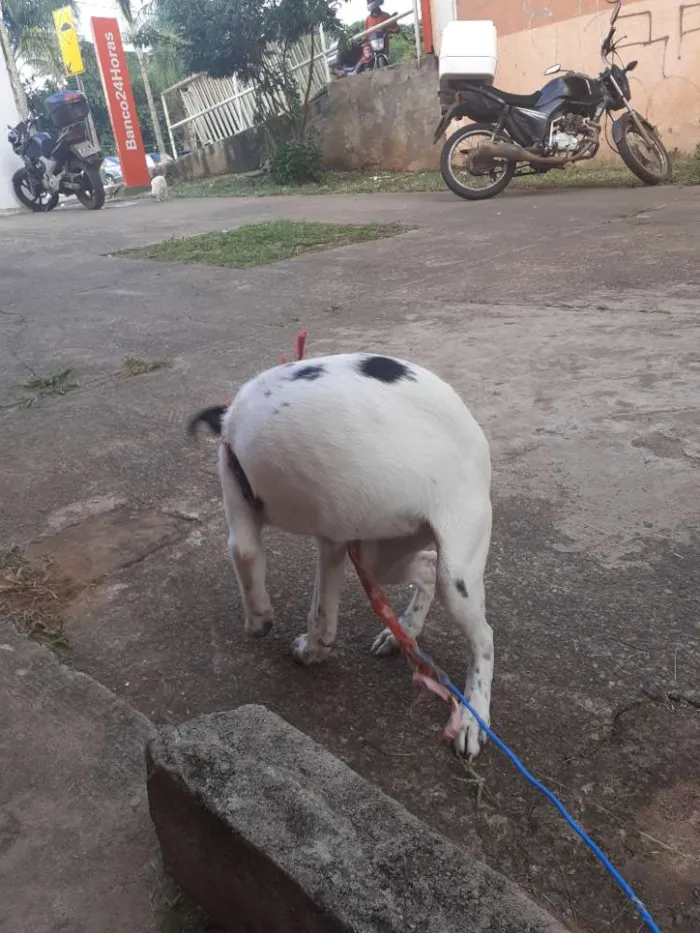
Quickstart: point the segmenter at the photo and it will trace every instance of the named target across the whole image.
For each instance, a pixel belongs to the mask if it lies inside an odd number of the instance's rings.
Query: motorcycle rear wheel
[[[83,178],[83,185],[76,195],[82,206],[90,210],[98,210],[102,208],[105,202],[105,191],[99,169],[92,166],[86,166],[83,170],[82,174]]]
[[[16,171],[12,178],[13,189],[19,201],[30,210],[34,212],[47,212],[53,210],[58,203],[59,197],[58,193],[50,193],[43,190],[40,194],[36,195],[32,188],[28,173],[25,167]]]
[[[464,165],[458,175],[454,163],[455,156],[464,153],[457,153],[458,147],[472,140],[478,145],[492,140],[495,127],[489,124],[473,123],[458,130],[445,141],[441,156],[441,174],[447,186],[458,196],[468,200],[485,200],[498,194],[506,188],[515,175],[515,163],[503,160],[495,161],[493,170],[483,174],[474,174]]]
[[[672,172],[670,158],[664,146],[654,128],[646,121],[641,121],[651,142],[651,146],[645,141],[639,129],[631,117],[626,119],[622,129],[622,134],[617,141],[618,152],[627,166],[640,180],[649,185],[656,185],[671,180]]]

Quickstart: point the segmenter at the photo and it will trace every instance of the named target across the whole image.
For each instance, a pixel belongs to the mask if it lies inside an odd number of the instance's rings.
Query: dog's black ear
[[[217,405],[205,409],[201,411],[191,419],[188,425],[188,433],[192,436],[196,435],[197,425],[201,422],[207,424],[214,434],[220,436],[222,428],[222,419],[227,410],[227,406],[223,405]]]

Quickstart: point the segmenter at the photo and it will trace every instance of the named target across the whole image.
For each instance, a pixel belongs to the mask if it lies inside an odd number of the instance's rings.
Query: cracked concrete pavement
[[[613,886],[547,805],[531,793],[494,748],[487,748],[472,774],[440,744],[443,707],[415,694],[402,661],[372,659],[367,652],[377,626],[358,586],[348,570],[337,649],[327,665],[305,672],[291,664],[290,642],[304,628],[312,582],[312,546],[269,534],[270,587],[278,625],[263,643],[244,639],[234,579],[227,563],[213,443],[188,444],[183,425],[196,408],[229,398],[246,378],[275,362],[302,325],[308,327],[310,355],[370,348],[407,357],[440,373],[461,392],[493,443],[495,527],[487,584],[488,613],[497,638],[493,720],[495,728],[568,803],[650,904],[663,928],[689,933],[700,926],[700,748],[698,613],[700,495],[699,188],[516,193],[482,204],[466,204],[446,194],[115,203],[96,215],[75,210],[0,218],[0,377],[2,544],[27,544],[74,584],[64,610],[68,640],[64,662],[89,674],[156,723],[261,702],[316,739],[420,817],[507,874],[574,931],[636,933],[638,923]],[[402,222],[413,228],[399,237],[312,255],[258,269],[232,270],[137,261],[113,255],[125,247],[272,218]],[[436,608],[424,644],[457,680],[464,676],[463,643]],[[72,367],[80,388],[24,408],[22,382]],[[170,368],[127,380],[117,374],[126,355],[172,361]]]

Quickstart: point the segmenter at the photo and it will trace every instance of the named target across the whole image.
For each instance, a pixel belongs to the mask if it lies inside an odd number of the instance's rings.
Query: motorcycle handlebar
[[[611,16],[609,30],[608,34],[601,44],[601,51],[603,56],[607,56],[612,50],[612,41],[616,30],[615,28],[615,24],[618,18],[621,7],[621,0],[612,0],[614,7]]]

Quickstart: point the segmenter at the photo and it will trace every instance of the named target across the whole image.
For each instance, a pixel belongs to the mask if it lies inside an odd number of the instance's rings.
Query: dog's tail
[[[214,434],[220,436],[222,431],[222,423],[223,417],[227,410],[227,406],[223,405],[216,405],[202,410],[191,419],[188,425],[188,432],[191,436],[195,436],[197,431],[197,427],[200,422],[207,424]]]

